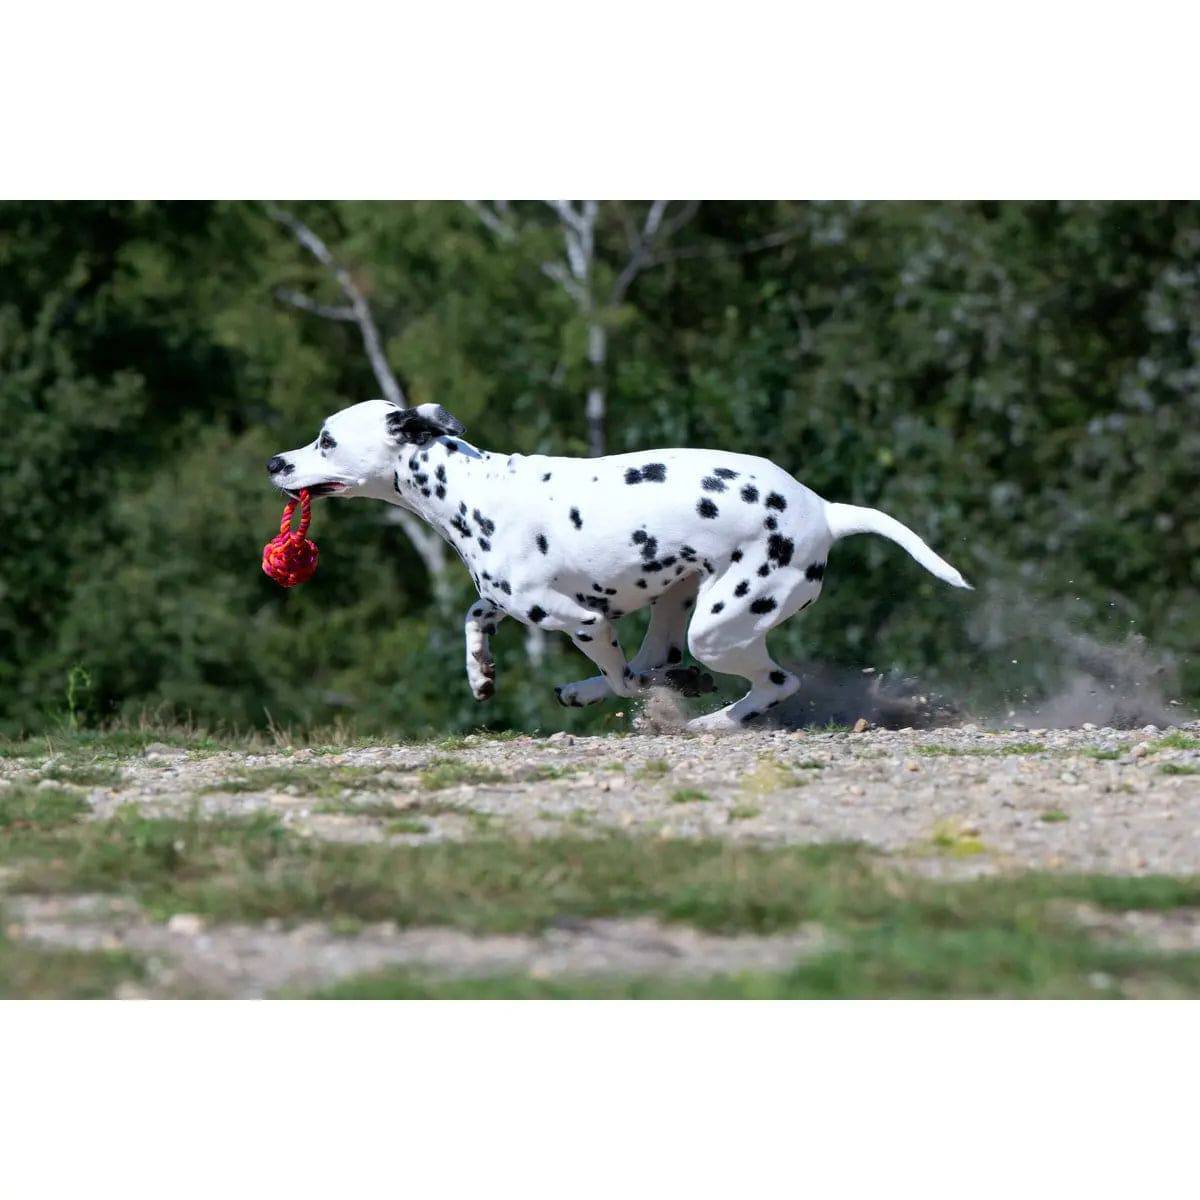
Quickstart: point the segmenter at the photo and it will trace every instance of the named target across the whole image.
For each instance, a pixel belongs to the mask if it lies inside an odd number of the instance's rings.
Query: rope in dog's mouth
[[[281,518],[279,534],[263,547],[262,570],[283,587],[293,587],[310,579],[317,569],[319,554],[316,544],[305,536],[311,520],[311,495],[309,489],[301,489],[297,497],[292,497],[285,506]],[[299,526],[293,531],[290,524],[298,504],[301,511]]]

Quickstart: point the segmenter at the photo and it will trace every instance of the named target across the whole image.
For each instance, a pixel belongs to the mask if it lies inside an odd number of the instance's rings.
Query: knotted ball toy
[[[279,534],[263,547],[262,570],[281,586],[290,588],[311,578],[317,569],[319,553],[317,545],[305,536],[311,520],[311,498],[308,490],[300,490],[299,497],[301,516],[299,526],[295,531],[291,530],[291,521],[297,505],[297,500],[289,500],[283,511]]]

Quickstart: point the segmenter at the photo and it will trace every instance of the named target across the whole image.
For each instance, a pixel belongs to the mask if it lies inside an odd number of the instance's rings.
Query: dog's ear
[[[425,404],[409,409],[397,409],[386,417],[389,433],[398,440],[423,445],[437,437],[445,435],[460,435],[464,429],[463,425],[442,407],[436,404]]]

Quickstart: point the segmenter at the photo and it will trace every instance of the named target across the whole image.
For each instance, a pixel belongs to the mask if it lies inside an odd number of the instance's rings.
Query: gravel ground
[[[1164,729],[987,730],[970,724],[922,731],[778,732],[692,736],[667,733],[493,740],[481,734],[444,745],[369,747],[336,753],[218,754],[199,756],[161,746],[123,763],[119,787],[82,789],[96,818],[131,803],[152,814],[273,812],[300,835],[331,839],[417,843],[492,835],[534,837],[616,830],[666,837],[744,839],[773,844],[859,841],[889,852],[911,871],[947,879],[1025,870],[1200,874],[1200,749],[1200,722]],[[821,930],[809,928],[779,938],[721,938],[641,920],[581,923],[536,937],[475,937],[455,931],[374,926],[344,937],[318,925],[208,928],[187,913],[159,925],[112,899],[5,897],[9,934],[59,946],[124,948],[148,956],[152,968],[145,994],[264,995],[283,988],[307,988],[389,966],[413,966],[443,974],[663,974],[779,967],[823,945]],[[1179,948],[1200,946],[1197,914],[1088,916],[1101,935],[1136,937]],[[0,761],[0,785],[53,773],[55,763]],[[257,772],[274,775],[263,789],[236,790]],[[326,780],[320,798],[305,793],[309,776]]]
[[[218,754],[199,758],[162,747],[126,764],[121,787],[86,792],[97,817],[132,802],[150,813],[275,811],[291,827],[316,837],[345,840],[414,842],[477,837],[484,821],[494,833],[539,837],[604,828],[666,836],[747,839],[772,843],[861,841],[911,860],[911,869],[936,874],[1050,869],[1131,873],[1200,873],[1200,751],[1158,745],[1168,732],[1200,740],[1200,722],[1173,728],[988,731],[972,725],[921,731],[765,733],[692,737],[669,734],[585,737],[564,734],[499,741],[473,736],[451,750],[430,746],[373,747],[320,756],[303,749],[289,755]],[[286,782],[263,791],[221,791],[222,784],[251,772],[283,768],[304,774],[307,764],[320,768],[358,767],[365,781],[330,800],[317,800]],[[421,772],[448,759],[468,776],[490,771],[502,779],[431,788]],[[421,832],[391,834],[378,815],[380,804],[417,818]],[[0,763],[7,778],[38,773]]]

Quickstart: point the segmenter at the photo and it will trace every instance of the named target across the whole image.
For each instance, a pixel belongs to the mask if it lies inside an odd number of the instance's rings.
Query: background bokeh
[[[967,704],[1017,707],[1060,690],[1083,656],[1114,663],[1110,689],[1149,660],[1175,699],[1200,696],[1194,649],[1200,636],[1200,205],[1177,203],[710,203],[669,209],[678,219],[620,289],[650,205],[604,201],[595,208],[582,295],[566,253],[562,212],[531,201],[481,210],[456,203],[307,203],[286,206],[322,239],[372,308],[390,362],[411,403],[438,401],[463,421],[474,444],[509,452],[587,453],[586,393],[603,390],[607,449],[700,444],[768,455],[825,497],[880,506],[912,526],[979,586],[970,596],[941,586],[887,541],[859,537],[838,545],[821,604],[776,634],[780,655],[915,677]],[[6,446],[0,481],[0,730],[33,731],[64,718],[93,722],[150,711],[224,726],[311,725],[336,720],[397,735],[466,727],[622,727],[614,704],[579,713],[556,708],[550,685],[591,673],[571,647],[551,638],[539,663],[512,621],[497,635],[498,697],[487,707],[472,702],[463,677],[460,620],[471,586],[453,555],[439,583],[381,505],[321,502],[313,519],[322,568],[312,583],[285,593],[260,574],[259,549],[277,526],[280,504],[262,469],[269,454],[310,440],[327,412],[381,393],[356,325],[297,308],[288,291],[334,307],[346,302],[335,278],[265,206],[252,203],[0,203],[0,411]]]

